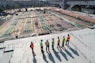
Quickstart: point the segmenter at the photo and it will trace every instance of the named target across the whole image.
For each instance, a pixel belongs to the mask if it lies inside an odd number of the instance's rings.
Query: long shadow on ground
[[[60,52],[65,59],[67,62],[68,60],[68,59],[66,55],[62,50],[61,52]]]
[[[37,63],[37,61],[34,55],[33,59],[33,63]]]
[[[53,62],[51,63],[55,63],[55,61],[52,55],[53,54],[49,54],[49,59]]]
[[[48,63],[48,62],[44,53],[42,53],[43,57],[43,60],[47,63]]]
[[[76,55],[79,56],[78,52],[74,49],[72,48],[68,45],[67,47]]]
[[[55,51],[55,48],[53,51],[56,57],[59,61],[62,61],[58,53],[58,52]]]
[[[65,49],[64,51],[72,58],[74,59],[73,55],[67,50]]]

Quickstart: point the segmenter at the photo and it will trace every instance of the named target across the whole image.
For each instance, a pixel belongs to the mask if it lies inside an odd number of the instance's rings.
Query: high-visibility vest
[[[67,38],[68,42],[70,40],[70,36],[68,36]]]
[[[45,45],[48,46],[49,44],[49,42],[45,42]]]
[[[60,43],[60,39],[58,39],[58,43]]]
[[[63,37],[62,42],[65,42],[65,38],[64,39]]]
[[[40,47],[44,46],[43,45],[42,41],[40,44]]]
[[[54,40],[52,40],[52,45],[54,45]]]
[[[34,44],[31,44],[30,47],[33,48],[34,48]]]

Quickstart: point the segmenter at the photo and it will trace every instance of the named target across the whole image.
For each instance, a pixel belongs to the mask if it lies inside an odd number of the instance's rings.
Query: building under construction
[[[35,35],[44,35],[49,34],[60,33],[64,31],[76,30],[85,28],[93,26],[95,23],[95,18],[88,16],[85,14],[80,13],[71,11],[67,11],[59,8],[53,7],[38,7],[34,8],[28,8],[26,12],[25,9],[23,9],[20,11],[16,12],[16,14],[14,14],[14,16],[11,20],[6,22],[0,26],[0,35],[1,35],[0,37],[16,37],[14,36],[23,37]]]
[[[56,0],[45,0],[41,1],[35,0],[0,0],[0,6],[5,8],[6,10],[5,11],[0,13],[0,63],[95,63],[95,40],[94,42],[95,36],[95,15],[93,14],[88,13],[89,10],[91,12],[95,12],[89,9],[89,8],[93,7],[94,9],[95,1],[91,0],[79,0]],[[65,37],[64,47],[61,47],[57,48],[59,42],[60,40],[60,46],[63,46],[63,40]],[[68,38],[66,37],[70,36],[70,40],[68,45],[65,45]],[[48,51],[45,50],[48,48],[44,48],[48,46],[46,46],[46,40],[48,43],[49,46],[50,44]],[[53,43],[51,42],[54,42],[54,49],[52,45]],[[34,48],[33,47],[31,51],[31,43]],[[41,51],[42,48],[44,50],[44,53],[42,52]],[[41,42],[43,46],[44,47],[41,47]],[[77,12],[79,11],[84,11],[82,12]],[[10,8],[7,9],[7,6],[8,7]],[[14,5],[13,7],[12,5],[12,4]],[[15,5],[17,6],[15,7],[14,7]],[[71,11],[74,10],[76,11]],[[88,11],[86,11],[87,9]],[[34,49],[34,53],[33,51]],[[35,56],[34,54],[35,52]],[[11,9],[10,7],[11,6]]]

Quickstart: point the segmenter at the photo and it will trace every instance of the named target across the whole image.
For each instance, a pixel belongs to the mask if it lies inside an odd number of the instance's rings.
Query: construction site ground
[[[43,35],[48,34],[59,33],[65,31],[71,30],[75,30],[83,28],[86,28],[93,25],[93,24],[92,22],[88,22],[81,20],[78,19],[70,16],[59,13],[54,11],[48,10],[45,11],[45,14],[44,12],[40,10],[41,11],[35,10],[31,11],[21,12],[17,12],[18,15],[13,15],[13,18],[10,20],[6,22],[0,26],[0,37],[13,37],[17,36],[19,37],[29,35],[35,34],[36,35]]]

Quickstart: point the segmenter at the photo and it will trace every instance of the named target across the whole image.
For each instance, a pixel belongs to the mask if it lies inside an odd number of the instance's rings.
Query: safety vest
[[[49,42],[45,42],[45,45],[48,46],[49,44]]]
[[[70,36],[68,36],[67,38],[68,42],[70,40]]]
[[[42,41],[40,44],[40,47],[44,46],[43,45]]]
[[[54,45],[54,40],[52,40],[52,45]]]
[[[62,42],[65,42],[65,38],[64,39],[63,37]]]
[[[60,43],[60,39],[58,39],[58,43]]]
[[[30,47],[33,48],[34,48],[34,44],[31,44]]]

